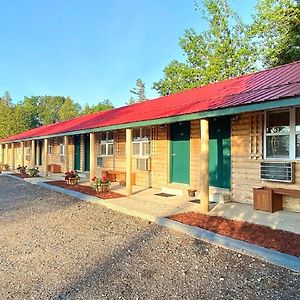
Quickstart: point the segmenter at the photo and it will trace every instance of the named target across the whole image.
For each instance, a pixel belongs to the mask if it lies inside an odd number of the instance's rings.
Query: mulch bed
[[[274,249],[281,252],[295,256],[300,256],[300,235],[286,231],[273,229],[269,227],[261,225],[252,224],[245,222],[226,219],[218,216],[213,216],[192,212],[178,214],[168,217],[171,219],[185,224],[202,228],[225,236],[244,241],[264,247]]]
[[[52,181],[46,183],[52,185],[71,190],[75,191],[92,196],[94,196],[103,199],[111,199],[125,197],[125,196],[115,192],[97,192],[91,187],[78,184],[74,185],[70,185],[68,184],[64,181]]]
[[[32,177],[27,174],[15,173],[11,175],[18,177],[19,178],[25,179],[26,178],[35,178],[40,176]]]

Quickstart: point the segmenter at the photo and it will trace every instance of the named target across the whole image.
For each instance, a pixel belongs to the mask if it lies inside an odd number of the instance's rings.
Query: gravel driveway
[[[94,205],[88,204],[42,188],[4,176],[0,176],[0,299],[184,299],[300,299],[300,275],[282,268],[271,265],[262,261],[219,248],[168,229]]]

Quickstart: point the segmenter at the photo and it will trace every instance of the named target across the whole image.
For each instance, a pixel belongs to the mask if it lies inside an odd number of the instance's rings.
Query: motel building
[[[200,87],[136,104],[79,117],[71,120],[40,127],[0,140],[0,163],[10,165],[11,171],[18,166],[38,166],[43,176],[75,170],[90,178],[106,174],[112,179],[125,184],[127,195],[131,195],[134,185],[149,188],[179,190],[186,192],[189,188],[196,190],[200,198],[199,211],[208,211],[209,200],[213,197],[220,200],[252,204],[257,197],[278,209],[300,212],[300,61],[294,63]]]

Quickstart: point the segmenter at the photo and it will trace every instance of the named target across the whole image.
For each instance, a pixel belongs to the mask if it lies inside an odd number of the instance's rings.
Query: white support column
[[[46,139],[48,138],[44,139],[44,149],[43,153],[44,151],[43,166],[43,172],[45,177],[49,176],[48,175],[48,139]]]
[[[200,132],[201,130],[200,139],[201,139],[200,144],[200,176],[199,180],[200,192],[200,210],[203,212],[208,212],[209,210],[209,124],[208,119],[201,119],[200,122]]]
[[[9,158],[8,155],[9,157],[8,152],[8,144],[5,144],[5,164],[8,164],[9,162]]]
[[[64,138],[64,150],[65,148],[64,152],[65,150],[64,156],[65,154],[65,172],[68,172],[69,170],[69,138],[70,137],[66,136]]]
[[[92,179],[95,175],[96,167],[96,159],[95,142],[95,133],[90,133],[90,181],[92,181]]]
[[[21,142],[21,166],[24,167],[24,142]]]
[[[4,162],[3,156],[4,152],[3,150],[3,146],[4,145],[0,144],[0,164],[3,164]]]
[[[131,195],[132,195],[132,129],[126,129],[126,192],[128,196]]]
[[[32,168],[35,167],[35,140],[32,140],[31,145],[31,153],[30,151],[31,155],[30,160],[30,165]]]
[[[15,150],[14,143],[11,143],[11,160],[12,170],[15,170]]]

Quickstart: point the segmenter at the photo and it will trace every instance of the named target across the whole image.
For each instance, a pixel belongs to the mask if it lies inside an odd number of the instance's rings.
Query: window
[[[65,154],[65,145],[61,143],[60,146],[60,156],[64,156]]]
[[[296,108],[295,115],[295,125],[296,143],[295,141],[296,149],[296,157],[299,158],[300,158],[300,107],[298,108]]]
[[[25,159],[28,161],[30,161],[30,157],[31,159],[30,154],[30,147],[26,147],[25,150]]]
[[[114,154],[114,136],[113,132],[107,132],[105,133],[101,133],[100,146],[100,155],[103,156],[113,156]]]
[[[133,146],[132,152],[133,150],[133,156],[146,157],[150,156],[150,144],[151,132],[150,128],[140,128],[138,129],[134,129],[133,132]]]
[[[300,158],[300,108],[292,108],[288,109],[275,111],[270,111],[266,113],[265,140],[265,158],[274,158],[291,159]]]
[[[51,155],[52,153],[52,145],[50,144],[48,144],[48,155]]]

